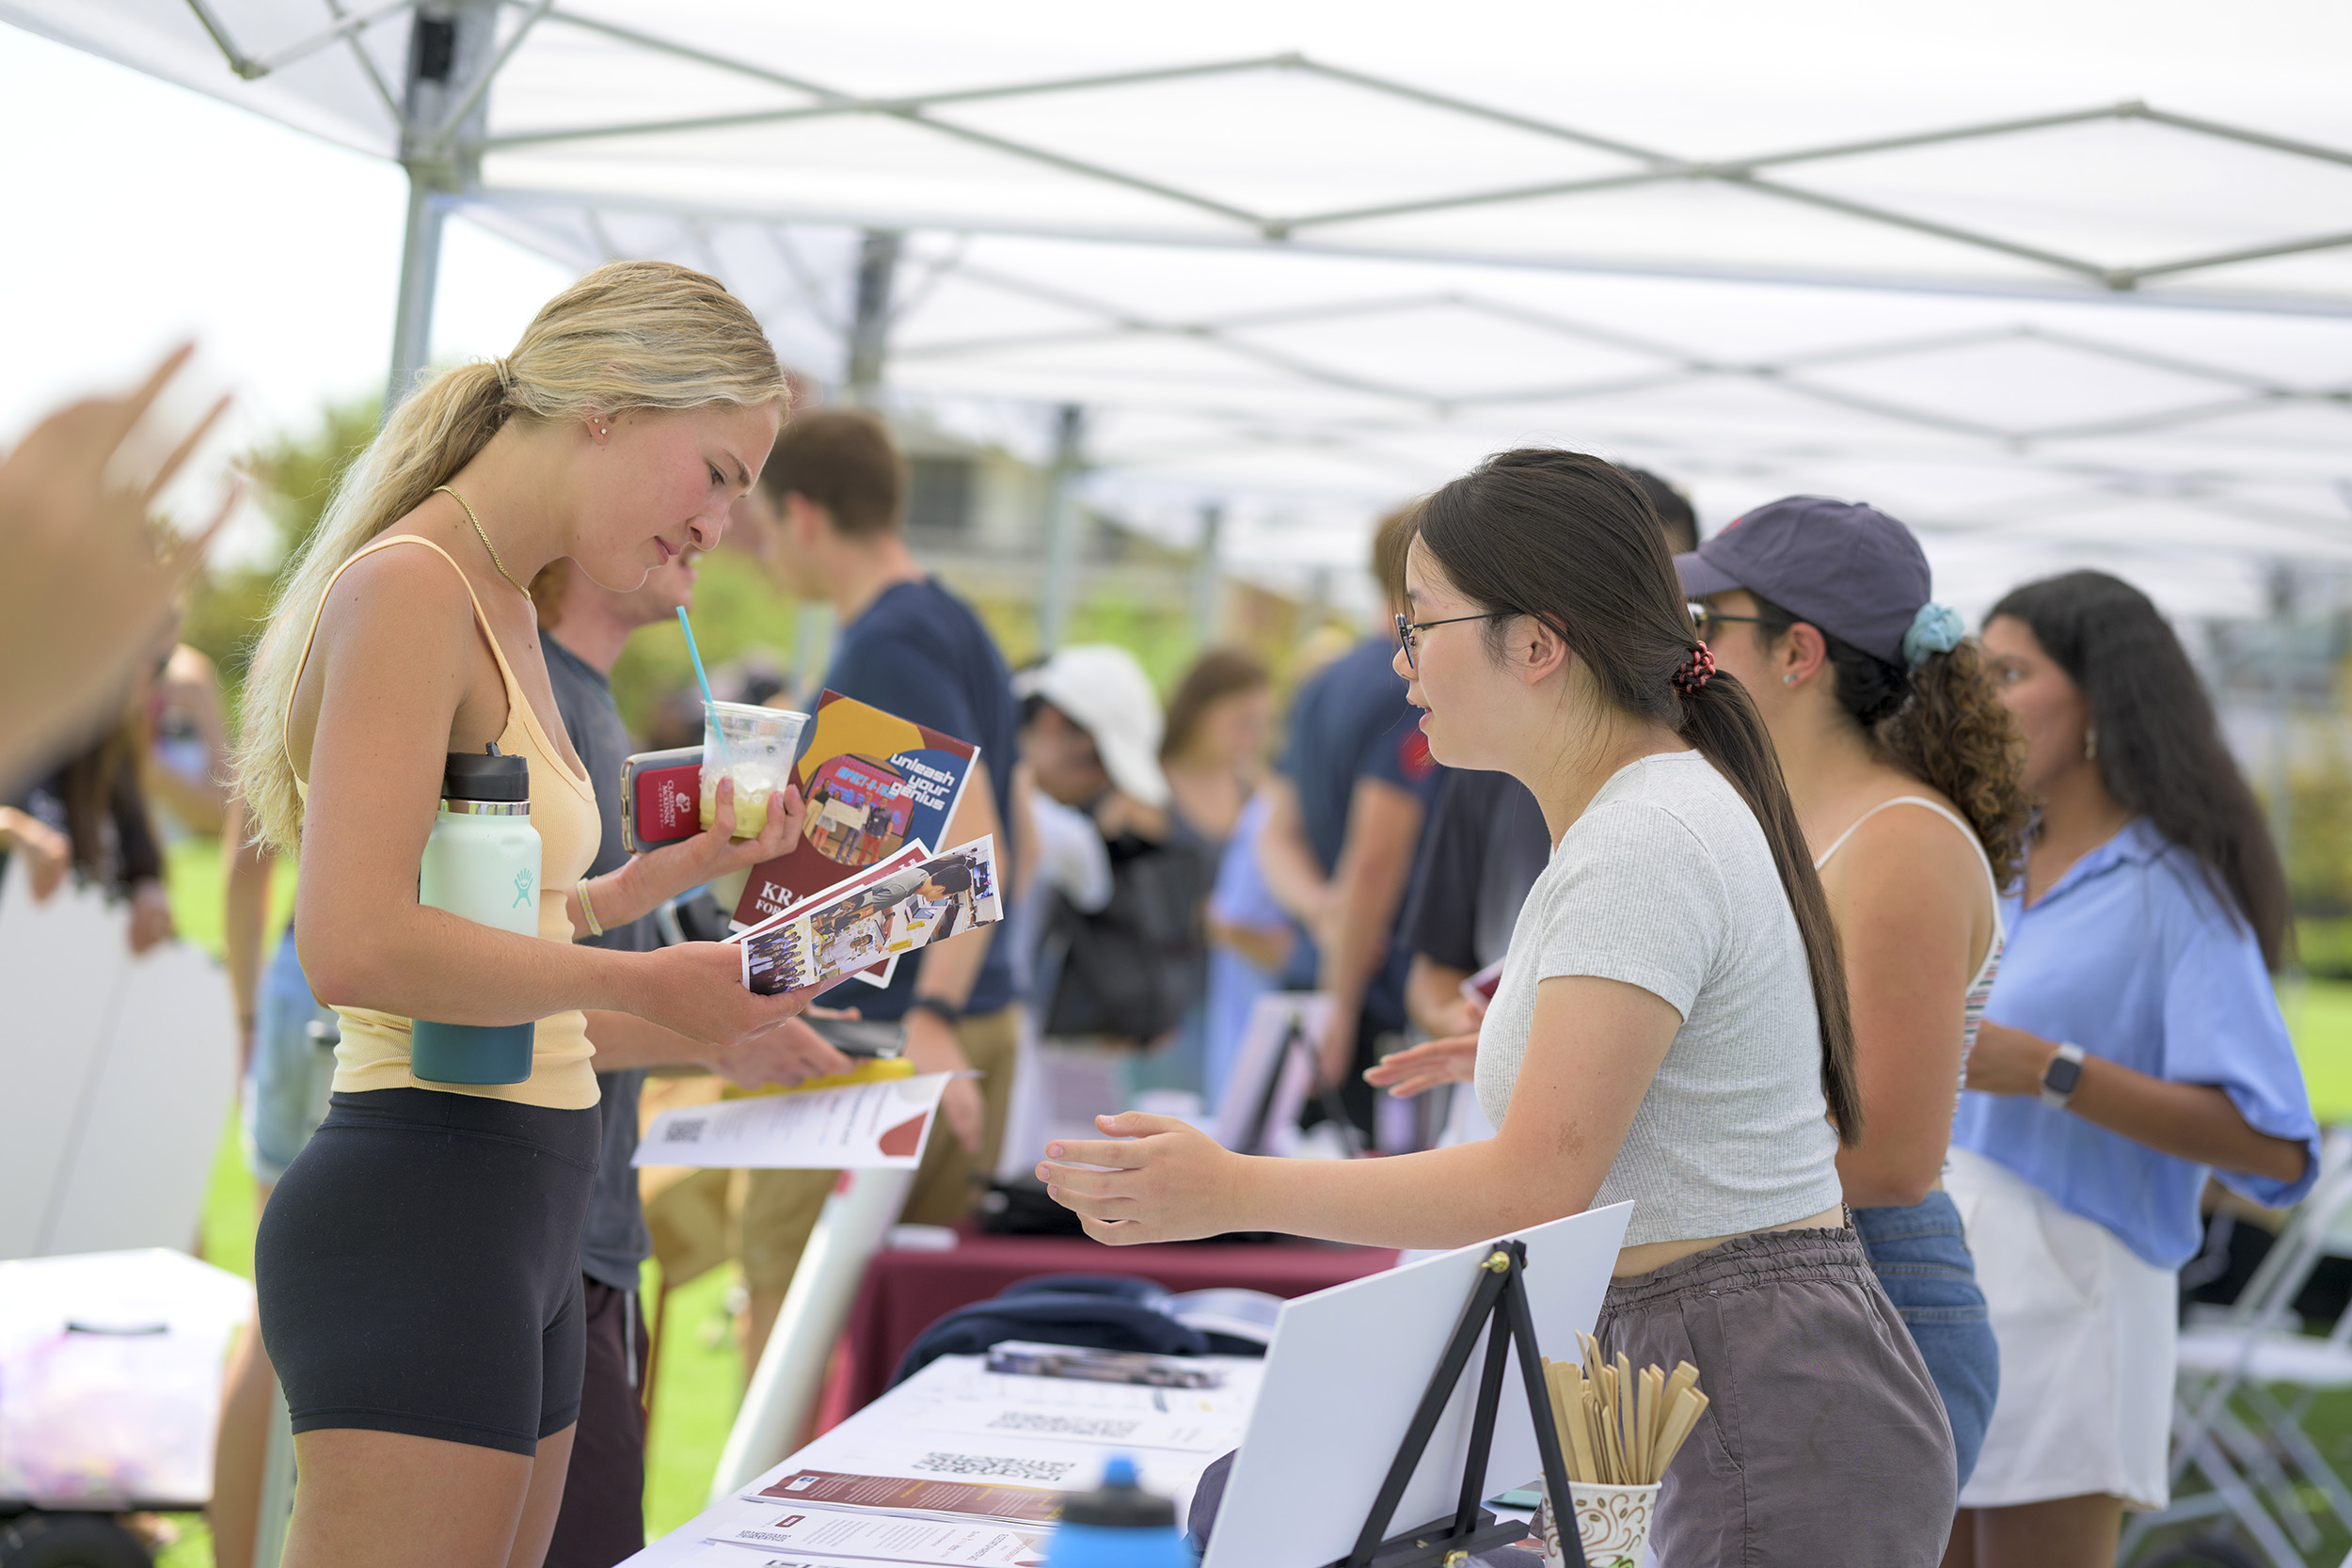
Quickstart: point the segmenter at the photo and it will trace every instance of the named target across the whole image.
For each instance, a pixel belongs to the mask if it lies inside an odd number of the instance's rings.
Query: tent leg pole
[[[403,256],[397,290],[391,364],[382,408],[386,418],[405,398],[428,360],[445,214],[435,198],[436,191],[419,170],[411,168]]]
[[[1083,553],[1075,492],[1084,423],[1083,407],[1073,404],[1057,408],[1055,444],[1049,477],[1045,538],[1045,573],[1039,611],[1040,644],[1042,652],[1050,653],[1059,645],[1068,629],[1078,557]]]

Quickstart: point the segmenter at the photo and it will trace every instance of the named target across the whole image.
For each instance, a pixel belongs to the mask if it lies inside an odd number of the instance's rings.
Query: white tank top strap
[[[1825,865],[1865,823],[1885,810],[1900,805],[1913,805],[1929,810],[1953,825],[1962,833],[1975,854],[1985,876],[1992,899],[1996,944],[2006,931],[2000,913],[2001,894],[1998,879],[1976,831],[1960,815],[1944,804],[1924,797],[1904,795],[1880,802],[1857,817],[1814,862],[1817,872]]]

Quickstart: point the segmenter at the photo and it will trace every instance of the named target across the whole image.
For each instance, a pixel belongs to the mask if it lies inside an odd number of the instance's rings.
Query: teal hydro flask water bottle
[[[420,867],[420,902],[470,921],[532,937],[538,935],[542,844],[530,819],[528,759],[500,754],[494,743],[485,754],[451,752],[446,760],[442,797]],[[414,1021],[410,1069],[418,1080],[441,1084],[489,1085],[521,1083],[531,1076],[535,1025],[532,1022],[496,1027],[419,1021]]]

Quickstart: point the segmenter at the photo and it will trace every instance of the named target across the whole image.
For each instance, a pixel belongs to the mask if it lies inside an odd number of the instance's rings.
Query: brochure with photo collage
[[[744,986],[756,993],[772,994],[830,983],[1003,917],[993,834],[936,854],[913,843],[850,880],[780,911],[740,936]]]

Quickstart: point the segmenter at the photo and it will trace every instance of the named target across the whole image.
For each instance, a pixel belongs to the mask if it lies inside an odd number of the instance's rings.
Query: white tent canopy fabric
[[[0,0],[0,17],[410,167],[425,218],[454,211],[568,262],[657,254],[713,269],[760,311],[788,359],[826,376],[878,346],[889,402],[1042,456],[1057,404],[1084,404],[1092,496],[1183,542],[1205,500],[1226,504],[1226,554],[1243,565],[1353,557],[1366,514],[1508,444],[1556,440],[1645,465],[1692,487],[1711,519],[1797,489],[1868,498],[1928,534],[1947,596],[1975,608],[2026,575],[2085,560],[2125,570],[2182,614],[2251,612],[2272,562],[2352,562],[2352,108],[2341,73],[2352,16],[2330,6],[1993,5],[1937,19],[1812,0],[1779,8],[1469,5],[1427,9],[1212,4],[1132,18],[1075,5],[820,7],[731,0]]]

